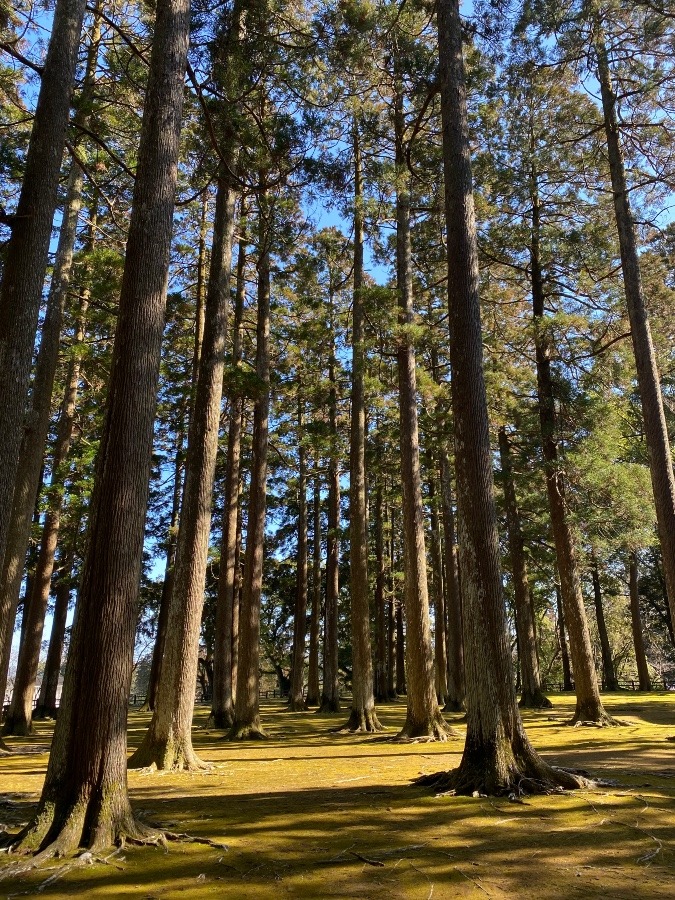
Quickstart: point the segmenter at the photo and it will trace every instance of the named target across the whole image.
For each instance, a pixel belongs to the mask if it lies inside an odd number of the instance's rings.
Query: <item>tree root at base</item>
[[[413,784],[432,787],[436,795],[460,796],[508,796],[515,799],[525,795],[562,793],[566,790],[573,790],[594,786],[594,782],[580,773],[541,763],[529,769],[511,769],[505,777],[499,777],[496,772],[477,767],[461,766],[456,769],[421,776],[413,780]]]
[[[245,724],[239,725],[233,724],[228,733],[224,735],[223,740],[232,741],[257,740],[267,740],[271,736],[258,724]]]
[[[390,740],[394,742],[423,743],[436,742],[445,742],[450,739],[463,737],[464,736],[445,721],[439,711],[437,715],[423,723],[415,723],[407,719],[401,731]]]
[[[545,694],[541,691],[537,691],[532,693],[523,693],[518,704],[519,708],[536,709],[548,709],[553,708],[553,704]]]
[[[379,733],[385,730],[379,721],[375,710],[352,709],[348,721],[343,725],[329,730],[333,733],[344,734],[371,733]]]

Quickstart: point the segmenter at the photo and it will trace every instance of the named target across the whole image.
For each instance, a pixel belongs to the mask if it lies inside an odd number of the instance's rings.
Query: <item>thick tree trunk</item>
[[[630,556],[629,565],[629,584],[632,630],[639,684],[640,691],[651,691],[652,687],[645,651],[639,600],[638,579],[638,558],[637,551],[633,551]]]
[[[447,699],[443,711],[454,712],[464,711],[466,691],[464,669],[464,652],[461,595],[457,553],[455,541],[455,522],[451,484],[451,466],[447,451],[442,450],[440,479],[444,538],[445,576],[444,582],[447,623],[447,660],[448,666]]]
[[[612,85],[609,61],[600,23],[596,22],[595,50],[598,63],[598,78],[600,85],[617,230],[619,241],[624,284],[649,460],[651,478],[666,582],[671,614],[675,619],[675,477],[657,365],[644,298],[634,220],[631,208],[620,138],[616,98]]]
[[[365,442],[366,424],[364,383],[366,363],[363,323],[363,244],[364,240],[362,167],[358,123],[353,121],[354,178],[354,255],[352,321],[352,370],[350,456],[350,513],[349,517],[351,622],[352,638],[352,706],[346,729],[353,732],[376,732],[382,730],[375,708],[371,646],[368,565],[367,488],[365,466]]]
[[[563,671],[563,691],[571,691],[574,689],[572,679],[572,674],[566,636],[562,598],[560,589],[557,584],[555,589],[556,595],[558,637],[561,654],[562,667]]]
[[[603,666],[603,676],[605,691],[618,691],[619,687],[614,668],[612,654],[608,636],[604,614],[597,559],[593,556],[591,572],[597,623],[601,647]]]
[[[531,286],[533,309],[537,379],[537,394],[549,507],[554,539],[564,613],[569,637],[577,701],[575,713],[571,723],[586,722],[609,725],[615,723],[602,707],[583,597],[576,549],[568,515],[565,478],[559,458],[556,414],[551,365],[551,347],[545,324],[545,296],[540,254],[540,211],[536,169],[533,164],[531,179],[532,222],[530,256]]]
[[[397,354],[398,366],[400,440],[404,551],[404,590],[406,621],[406,663],[407,717],[399,737],[446,740],[448,732],[440,711],[436,695],[433,653],[430,628],[423,504],[420,472],[415,349],[408,331],[413,321],[413,300],[410,228],[410,201],[405,170],[405,154],[403,144],[403,101],[400,95],[395,108],[396,158],[400,182],[397,193],[397,238],[396,247],[400,334]]]
[[[318,473],[318,459],[317,461],[313,492],[313,523],[312,598],[310,620],[310,630],[307,691],[306,706],[318,706],[320,699],[319,670],[319,656],[321,605],[321,514],[320,480]]]
[[[205,767],[192,748],[191,732],[199,658],[199,642],[210,537],[213,488],[217,456],[229,304],[229,290],[236,193],[225,171],[219,177],[216,197],[211,256],[197,384],[189,431],[173,586],[169,606],[166,641],[154,713],[148,730],[141,744],[129,761],[129,767],[138,768],[155,764],[158,769],[197,769]]]
[[[402,693],[405,693],[404,655],[401,651],[400,670],[397,649],[397,619],[396,610],[397,604],[395,586],[394,563],[394,518],[392,510],[390,528],[391,532],[387,542],[388,576],[387,581],[389,598],[387,604],[387,658],[388,662],[387,677],[387,688],[389,699],[393,701],[397,699],[399,680],[399,673],[401,677]]]
[[[57,203],[58,187],[86,0],[59,0],[56,5],[48,50],[40,82],[40,87],[26,159],[22,187],[8,245],[5,250],[0,302],[0,398],[0,433],[3,437],[0,447],[0,559],[4,559],[7,544],[32,360],[40,306],[47,265],[53,218]]]
[[[442,545],[436,494],[436,486],[433,474],[433,460],[430,455],[428,490],[431,523],[430,536],[432,583],[432,594],[435,618],[434,641],[435,682],[437,698],[439,705],[444,706],[448,698],[447,683],[447,673],[448,669],[446,645],[447,618],[446,614],[443,578]]]
[[[388,684],[387,623],[387,611],[385,597],[386,575],[384,539],[384,507],[381,477],[378,473],[376,485],[375,512],[375,546],[376,568],[375,593],[375,618],[376,626],[374,691],[377,702],[386,702],[390,700]]]
[[[291,682],[288,705],[289,711],[304,711],[307,707],[303,693],[307,619],[308,559],[306,481],[306,450],[303,444],[303,399],[299,395],[298,402],[298,496],[297,557],[296,600],[294,614],[293,644],[291,674]]]
[[[62,662],[68,610],[72,587],[72,571],[74,559],[74,554],[71,550],[65,557],[55,590],[55,601],[52,624],[47,657],[43,674],[40,692],[36,708],[33,714],[33,719],[38,720],[56,717],[58,685]]]
[[[149,833],[134,820],[128,797],[126,767],[127,713],[137,615],[158,380],[165,311],[185,73],[189,33],[189,7],[186,0],[159,0],[138,156],[138,162],[106,410],[92,496],[87,547],[63,693],[44,786],[37,813],[18,839],[19,848],[41,850],[38,860],[69,851],[80,845],[96,849],[109,846],[125,834],[143,840]]]
[[[537,647],[535,617],[529,585],[526,558],[520,516],[513,478],[510,447],[505,427],[501,426],[498,433],[502,479],[506,511],[509,548],[513,580],[515,615],[522,686],[522,693],[519,706],[531,708],[550,708],[552,704],[542,691]]]
[[[267,734],[262,727],[259,714],[259,678],[260,610],[263,570],[269,416],[270,408],[270,245],[272,234],[272,209],[267,196],[262,196],[259,205],[260,246],[258,264],[258,299],[257,322],[256,371],[261,387],[254,408],[252,450],[246,546],[239,620],[238,669],[234,722],[229,733],[230,739],[266,738]]]
[[[216,612],[214,661],[214,685],[211,717],[214,727],[223,729],[232,727],[234,719],[234,699],[236,695],[235,675],[236,671],[235,653],[238,642],[238,631],[235,627],[235,611],[238,616],[238,547],[241,541],[240,506],[239,500],[243,398],[240,392],[231,394],[223,507],[223,522],[220,555],[220,572]],[[246,285],[245,280],[246,259],[245,214],[243,208],[240,220],[240,237],[237,264],[237,276],[233,330],[233,365],[238,368],[242,361],[242,327]]]
[[[12,701],[3,729],[4,733],[26,735],[32,732],[32,714],[42,637],[59,534],[67,471],[67,459],[75,426],[75,416],[80,374],[80,363],[84,337],[84,325],[88,304],[88,295],[82,295],[74,342],[74,352],[69,365],[64,396],[62,401],[53,454],[51,483],[47,495],[47,508],[34,579],[24,612],[25,636],[21,643]],[[72,255],[73,234],[69,250]]]
[[[526,737],[516,702],[507,637],[494,498],[492,459],[482,359],[477,242],[473,202],[459,0],[439,0],[438,13],[442,123],[447,234],[450,346],[460,538],[459,545],[461,567],[467,691],[467,736],[460,768],[446,778],[457,793],[516,793],[546,785],[579,786],[579,780],[542,762]]]

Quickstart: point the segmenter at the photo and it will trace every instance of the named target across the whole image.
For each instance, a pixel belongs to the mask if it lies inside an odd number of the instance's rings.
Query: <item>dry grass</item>
[[[529,897],[547,900],[594,897],[651,898],[675,896],[673,841],[675,834],[675,745],[665,739],[675,734],[675,696],[622,694],[605,697],[609,710],[626,724],[614,729],[569,728],[563,724],[574,708],[570,697],[554,697],[555,709],[524,714],[533,744],[553,763],[587,770],[612,782],[610,787],[560,796],[533,797],[520,804],[501,799],[436,797],[409,782],[418,774],[456,766],[464,743],[460,738],[445,744],[393,744],[372,738],[328,733],[341,718],[308,713],[288,714],[277,704],[265,704],[264,720],[272,735],[268,742],[225,743],[218,732],[204,730],[206,709],[197,712],[194,742],[201,756],[214,765],[208,773],[171,775],[130,773],[131,796],[140,817],[169,829],[228,844],[228,852],[198,844],[172,844],[167,852],[160,848],[128,848],[108,861],[62,871],[55,867],[33,873],[19,883],[0,882],[0,897],[41,896],[63,900],[70,897],[168,899],[180,898],[375,897],[380,898]],[[45,771],[50,730],[42,724],[34,738],[13,740],[17,754],[0,759],[0,821],[12,829],[27,820],[38,797]],[[392,735],[404,720],[403,704],[382,706],[380,717]],[[148,716],[130,714],[130,748],[138,745]]]

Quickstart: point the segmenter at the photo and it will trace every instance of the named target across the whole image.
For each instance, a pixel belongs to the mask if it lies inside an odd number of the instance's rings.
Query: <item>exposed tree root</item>
[[[259,723],[240,724],[234,723],[223,739],[230,741],[259,740],[266,740],[271,737],[262,727]]]
[[[520,708],[539,709],[548,709],[553,707],[552,703],[541,690],[530,692],[523,692],[523,693],[518,704]]]
[[[421,722],[412,720],[409,712],[402,730],[391,740],[397,742],[444,742],[449,739],[462,737],[461,733],[449,725],[444,719],[441,713],[438,709],[435,715]]]
[[[356,709],[352,708],[349,719],[346,724],[332,730],[337,733],[375,733],[382,732],[384,728],[379,721],[375,710]]]
[[[591,715],[585,710],[576,709],[573,719],[567,721],[567,724],[576,727],[614,727],[626,725],[626,723],[612,717],[603,709],[599,712],[595,712]]]
[[[153,765],[159,770],[180,771],[203,771],[210,768],[209,764],[200,759],[194,751],[190,740],[178,740],[170,738],[166,740],[152,739],[150,730],[148,731],[141,744],[128,760],[127,765],[128,769],[145,769]]]

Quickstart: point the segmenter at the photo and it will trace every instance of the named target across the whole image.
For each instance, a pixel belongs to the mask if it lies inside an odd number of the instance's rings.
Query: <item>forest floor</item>
[[[56,861],[16,882],[0,879],[0,897],[135,898],[142,900],[353,897],[432,900],[440,898],[631,898],[675,897],[675,743],[675,694],[606,694],[605,706],[625,724],[612,729],[572,728],[565,725],[573,709],[572,696],[552,696],[555,709],[523,714],[530,738],[549,762],[585,770],[609,783],[604,787],[560,795],[528,797],[522,803],[503,799],[440,797],[410,782],[419,775],[457,766],[463,746],[463,737],[444,744],[399,744],[375,738],[329,733],[341,717],[285,712],[279,701],[263,702],[263,719],[271,734],[270,741],[230,744],[216,731],[204,730],[208,709],[199,707],[195,716],[194,745],[212,768],[199,774],[129,773],[131,798],[139,817],[168,829],[226,844],[227,850],[195,843],[173,843],[165,849],[128,847],[104,863],[69,869]],[[46,767],[50,727],[40,723],[35,737],[11,740],[16,754],[0,759],[0,823],[12,830],[28,819],[38,798]],[[405,704],[382,705],[379,715],[390,736],[403,724]],[[149,716],[131,711],[129,741],[131,750],[139,743]],[[462,733],[461,717],[449,715]],[[0,857],[0,876],[7,857]]]

